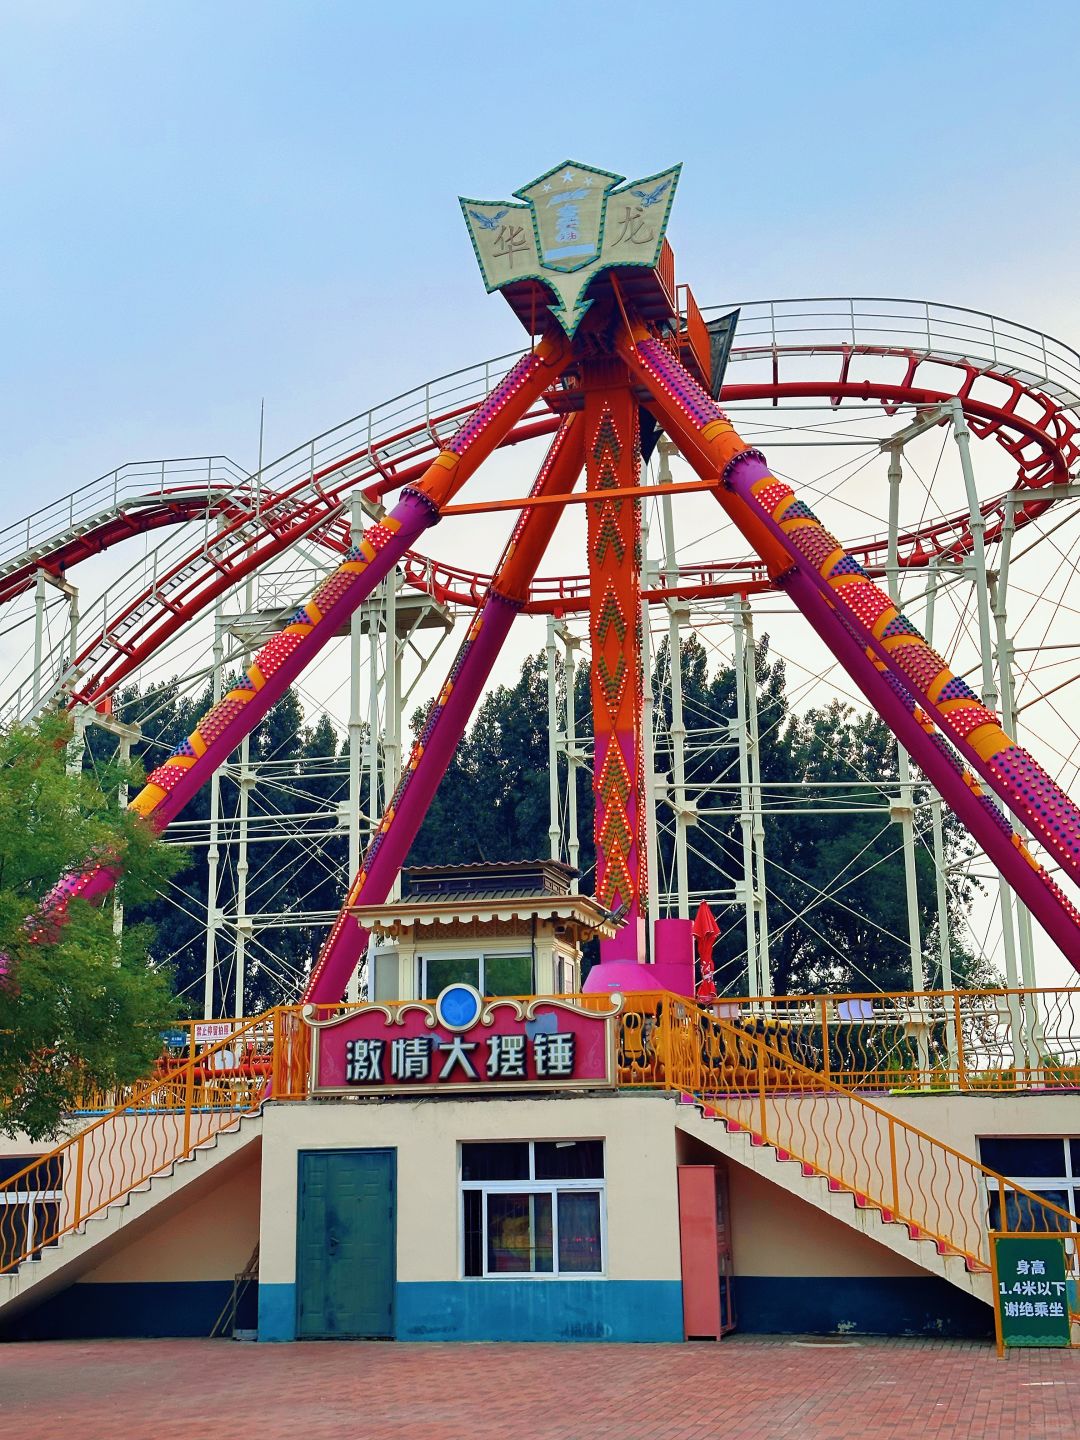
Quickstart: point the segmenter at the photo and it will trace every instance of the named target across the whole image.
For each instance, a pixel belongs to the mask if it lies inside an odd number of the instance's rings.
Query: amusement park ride
[[[1032,837],[1052,867],[1080,886],[1080,810],[998,720],[987,651],[991,620],[985,585],[978,599],[984,682],[981,696],[930,646],[897,603],[896,575],[941,557],[985,566],[986,546],[1011,539],[1066,494],[1080,454],[1076,396],[1044,352],[1040,375],[1015,359],[979,362],[930,333],[906,347],[861,336],[852,302],[850,336],[812,349],[835,363],[829,376],[781,378],[776,334],[758,347],[772,362],[771,380],[732,384],[724,373],[734,322],[707,325],[687,286],[677,287],[666,232],[680,168],[637,180],[567,161],[500,202],[462,200],[463,213],[487,289],[501,291],[529,337],[529,347],[478,404],[462,400],[391,436],[315,463],[274,489],[262,471],[255,482],[171,486],[135,507],[115,503],[41,545],[36,535],[0,568],[0,599],[10,599],[127,535],[214,514],[219,532],[73,655],[63,690],[72,704],[97,705],[181,626],[302,539],[340,546],[344,497],[360,488],[370,510],[398,494],[347,549],[342,560],[165,762],[153,770],[131,807],[159,831],[167,827],[396,566],[416,589],[476,606],[465,639],[432,706],[310,975],[305,999],[328,1004],[342,998],[369,939],[349,910],[387,899],[517,615],[587,610],[591,651],[597,900],[621,922],[589,980],[592,987],[671,988],[676,972],[649,926],[647,708],[643,682],[642,604],[773,591],[785,594],[1070,964],[1080,971],[1080,913],[1028,844]],[[958,440],[969,504],[964,512],[848,549],[732,426],[720,402],[761,400],[874,401],[891,414],[914,407],[914,429],[951,425]],[[752,560],[642,577],[642,499],[692,492],[711,497],[753,550]],[[421,548],[431,526],[501,509],[521,512],[490,577],[431,561]],[[548,435],[552,437],[529,495],[466,502],[465,486],[498,447]],[[588,574],[552,583],[536,577],[558,522],[569,505],[585,504]],[[1018,466],[1014,490],[987,505],[975,493],[967,455],[969,435],[996,440]],[[117,879],[109,864],[61,880],[42,905],[54,923],[74,897],[101,898]],[[698,477],[643,486],[642,469],[663,434]],[[900,360],[903,373],[887,382],[860,374],[859,360],[877,354]],[[924,367],[951,371],[952,388],[928,382]]]

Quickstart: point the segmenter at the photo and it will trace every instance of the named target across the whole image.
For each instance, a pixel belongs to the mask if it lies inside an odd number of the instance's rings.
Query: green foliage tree
[[[39,1139],[57,1134],[85,1091],[128,1083],[146,1074],[161,1051],[161,1031],[176,1014],[169,976],[149,958],[150,928],[144,925],[126,926],[120,944],[113,933],[113,907],[72,900],[64,925],[27,928],[42,898],[61,875],[85,868],[103,857],[117,857],[121,871],[117,895],[127,907],[143,903],[167,878],[180,858],[155,839],[147,826],[117,804],[120,767],[104,766],[96,773],[69,774],[66,765],[70,729],[64,719],[49,716],[36,725],[0,730],[0,952],[6,957],[0,983],[0,1131]],[[138,784],[139,774],[130,770],[124,778]]]

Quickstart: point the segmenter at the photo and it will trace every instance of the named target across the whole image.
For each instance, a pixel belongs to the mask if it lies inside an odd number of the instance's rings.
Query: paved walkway
[[[428,1345],[317,1343],[265,1347],[228,1341],[106,1341],[0,1345],[0,1431],[25,1440],[205,1440],[209,1437],[253,1436],[261,1440],[514,1440],[849,1440],[1049,1440],[1075,1436],[1080,1405],[1080,1352],[1013,1352],[999,1362],[991,1346],[931,1341],[800,1341],[730,1338],[718,1345]]]

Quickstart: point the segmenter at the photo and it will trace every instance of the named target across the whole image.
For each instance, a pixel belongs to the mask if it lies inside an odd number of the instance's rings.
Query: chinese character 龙
[[[391,1043],[391,1075],[398,1080],[409,1080],[413,1079],[426,1080],[430,1077],[431,1038],[427,1036],[396,1038]]]
[[[512,1079],[526,1079],[525,1062],[525,1036],[496,1034],[488,1038],[489,1054],[487,1072],[489,1078]]]
[[[626,204],[624,208],[624,212],[619,223],[621,227],[618,234],[614,236],[612,243],[616,245],[626,242],[637,245],[650,244],[654,238],[654,231],[645,223],[642,207]]]
[[[346,1062],[346,1083],[383,1082],[382,1066],[385,1041],[376,1039],[359,1038],[347,1041],[345,1054]]]
[[[574,1064],[575,1038],[573,1034],[556,1032],[537,1035],[534,1040],[534,1060],[537,1076],[560,1077],[572,1077]]]

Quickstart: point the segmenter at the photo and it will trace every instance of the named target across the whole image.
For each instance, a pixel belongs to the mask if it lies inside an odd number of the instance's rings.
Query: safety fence
[[[1080,988],[1045,988],[1028,990],[941,991],[722,998],[711,1005],[709,1013],[729,1026],[730,1042],[712,1066],[718,1077],[744,1073],[756,1036],[800,1069],[852,1089],[880,1092],[972,1091],[985,1092],[1080,1089]],[[297,1098],[307,1093],[308,1031],[298,1007],[280,1007],[255,1020],[177,1021],[163,1037],[165,1047],[153,1078],[166,1076],[190,1057],[214,1071],[213,1082],[222,1090],[233,1080],[276,1072],[275,1093],[281,1098]],[[650,1009],[648,993],[639,994],[617,1022],[620,1085],[656,1084],[663,1069],[652,1038],[662,998],[657,993]],[[88,1095],[82,1108],[89,1112],[106,1111],[128,1101],[133,1087]],[[581,995],[572,998],[582,1005],[607,1004],[607,996]],[[324,1014],[340,1012],[341,1006],[322,1007]]]

